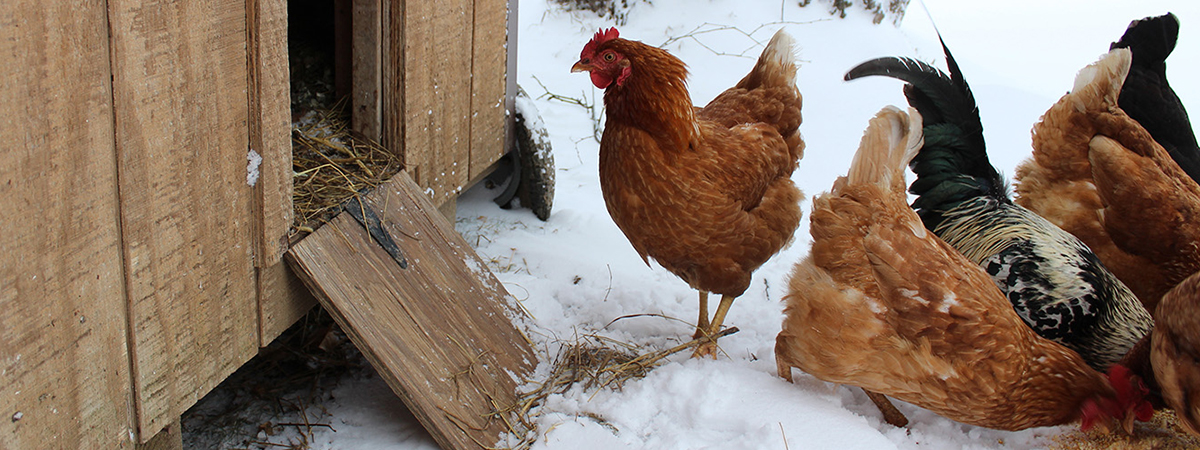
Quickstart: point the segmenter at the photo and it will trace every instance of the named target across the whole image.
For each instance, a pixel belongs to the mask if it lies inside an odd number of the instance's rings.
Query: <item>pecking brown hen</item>
[[[664,50],[621,38],[615,28],[598,32],[584,48],[572,72],[588,71],[595,86],[605,90],[606,123],[600,146],[599,172],[602,191],[609,214],[647,264],[651,258],[701,292],[696,338],[717,333],[732,302],[749,287],[752,273],[789,242],[800,221],[802,194],[790,178],[805,148],[798,129],[801,123],[801,96],[795,84],[796,70],[794,40],[781,30],[773,36],[748,76],[701,108],[694,108],[685,84],[688,72],[684,63]],[[708,292],[722,295],[720,304],[709,322],[707,303]],[[694,355],[716,356],[716,344],[710,341],[698,347]]]
[[[1200,306],[1200,272],[1187,278],[1167,293],[1158,304],[1156,311],[1156,326],[1152,333],[1150,360],[1164,401],[1174,411],[1186,430],[1194,435],[1200,436],[1200,388],[1200,354]]]
[[[1083,421],[1084,427],[1107,426],[1115,418],[1128,428],[1130,412],[1143,408],[1139,390],[1113,388],[1134,386],[1120,365],[1107,377],[1091,368],[1077,353],[1060,344],[1041,337],[1023,322],[988,274],[926,228],[918,214],[906,202],[904,168],[922,145],[921,116],[913,109],[907,114],[888,106],[871,121],[847,176],[838,179],[829,193],[815,197],[811,217],[812,248],[808,257],[796,265],[790,278],[783,327],[775,342],[779,375],[790,380],[792,366],[825,381],[858,386],[869,392],[893,425],[901,426],[906,422],[882,395],[896,397],[965,424],[1008,430]]]

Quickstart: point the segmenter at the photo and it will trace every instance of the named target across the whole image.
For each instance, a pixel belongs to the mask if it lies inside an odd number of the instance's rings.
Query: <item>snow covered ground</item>
[[[804,98],[803,132],[808,147],[794,178],[809,197],[825,191],[845,171],[869,117],[885,105],[904,105],[900,82],[882,77],[843,83],[843,72],[861,61],[878,56],[905,55],[944,65],[931,18],[956,56],[980,106],[993,163],[1006,174],[1030,153],[1030,127],[1071,84],[1076,71],[1103,54],[1132,19],[1174,11],[1183,22],[1180,42],[1168,63],[1170,81],[1193,112],[1200,110],[1200,81],[1194,76],[1200,51],[1200,3],[1177,1],[971,1],[939,0],[913,1],[901,25],[875,24],[856,5],[845,20],[828,15],[829,3],[819,0],[801,9],[795,0],[750,2],[735,0],[655,0],[635,5],[620,35],[666,48],[690,65],[692,101],[701,105],[744,76],[768,37],[782,26],[801,43],[799,85]],[[891,428],[859,390],[836,387],[802,375],[794,386],[776,378],[772,344],[781,324],[781,299],[790,267],[809,251],[807,214],[793,244],[757,271],[751,288],[734,305],[726,322],[742,330],[720,341],[725,354],[716,360],[689,360],[685,352],[619,390],[573,390],[549,398],[539,413],[537,449],[740,449],[1043,448],[1072,427],[1003,432],[962,425],[908,405],[899,405],[913,422],[908,429]],[[555,210],[547,222],[538,221],[527,209],[501,210],[490,201],[496,192],[477,187],[460,198],[457,227],[536,321],[526,333],[535,340],[545,375],[560,346],[581,336],[598,335],[656,350],[673,346],[691,335],[697,307],[696,292],[660,267],[646,267],[607,215],[597,182],[598,149],[589,112],[578,106],[541,97],[535,101],[550,133],[557,163]],[[535,99],[547,92],[601,103],[601,95],[584,75],[568,71],[596,29],[615,25],[588,12],[566,12],[541,0],[525,0],[519,4],[519,82]],[[377,376],[345,379],[325,406],[332,429],[315,428],[311,448],[370,449],[423,449],[436,447]],[[651,316],[611,321],[620,316],[643,313],[679,318],[683,321]]]

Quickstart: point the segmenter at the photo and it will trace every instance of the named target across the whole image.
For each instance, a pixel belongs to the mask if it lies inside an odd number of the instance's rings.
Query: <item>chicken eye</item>
[[[615,55],[612,53],[607,53],[603,55],[604,60],[608,62],[612,62],[615,58]]]

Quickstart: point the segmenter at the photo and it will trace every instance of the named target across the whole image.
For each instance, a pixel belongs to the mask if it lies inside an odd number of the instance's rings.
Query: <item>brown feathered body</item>
[[[1034,211],[1084,241],[1104,264],[1136,294],[1151,313],[1161,296],[1200,267],[1200,186],[1190,178],[1144,128],[1119,108],[1117,100],[1132,58],[1127,49],[1115,49],[1077,75],[1074,88],[1047,111],[1034,127],[1033,157],[1018,166],[1016,174],[1017,203]]]
[[[1152,348],[1150,358],[1163,400],[1175,411],[1180,421],[1191,434],[1200,435],[1200,361],[1200,314],[1195,313],[1200,309],[1200,272],[1187,278],[1167,293],[1158,304],[1156,311],[1156,326],[1152,333]]]
[[[799,224],[801,193],[790,178],[805,147],[798,131],[801,120],[801,96],[795,84],[796,67],[792,55],[791,38],[779,32],[749,75],[702,108],[694,108],[686,88],[686,65],[666,51],[634,41],[617,38],[598,44],[596,54],[611,50],[623,56],[629,71],[626,79],[607,87],[604,97],[607,119],[600,147],[599,174],[604,200],[613,220],[643,259],[652,258],[696,289],[732,296],[741,295],[749,285],[752,272],[788,243]]]
[[[903,169],[920,146],[920,116],[910,109],[911,118],[889,106],[871,122],[847,177],[839,178],[831,191],[814,199],[810,230],[813,241],[810,255],[794,268],[789,283],[783,328],[777,338],[776,357],[782,377],[789,378],[792,366],[828,382],[852,385],[907,401],[959,422],[1006,430],[1068,423],[1080,418],[1087,402],[1115,398],[1110,384],[1104,376],[1088,366],[1078,354],[1055,342],[1039,337],[1022,321],[986,272],[928,230],[907,202]]]

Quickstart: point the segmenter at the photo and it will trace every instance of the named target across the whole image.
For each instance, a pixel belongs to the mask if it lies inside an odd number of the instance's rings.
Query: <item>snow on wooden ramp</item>
[[[525,316],[478,256],[423,194],[407,173],[403,172],[362,199],[361,206],[351,201],[358,217],[343,213],[289,250],[288,257],[296,272],[372,364],[444,449],[475,449],[494,446],[502,432],[507,431],[504,418],[493,413],[516,404],[516,388],[537,364],[528,339],[514,327],[512,319]]]

